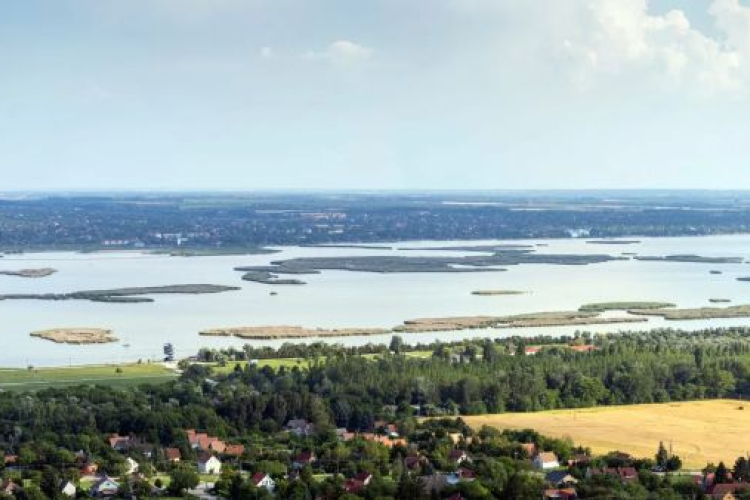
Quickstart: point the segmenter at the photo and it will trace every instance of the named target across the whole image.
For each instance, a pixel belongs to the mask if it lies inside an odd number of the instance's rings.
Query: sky
[[[0,0],[0,191],[21,190],[512,189],[657,188],[750,189],[750,0]]]

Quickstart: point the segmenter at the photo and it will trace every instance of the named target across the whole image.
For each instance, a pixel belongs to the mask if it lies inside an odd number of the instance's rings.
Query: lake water
[[[497,315],[575,309],[587,302],[648,300],[674,302],[680,307],[708,306],[710,297],[732,299],[732,304],[750,303],[750,282],[735,281],[737,277],[750,276],[750,265],[620,261],[584,266],[536,265],[507,266],[507,272],[381,274],[332,271],[301,277],[309,284],[302,286],[274,286],[242,281],[234,266],[266,264],[273,260],[307,256],[391,255],[469,255],[464,252],[282,247],[280,253],[265,255],[200,257],[175,257],[127,252],[83,254],[51,253],[8,255],[0,260],[0,270],[53,267],[59,272],[47,278],[32,279],[0,275],[0,293],[60,293],[92,289],[201,283],[242,286],[240,291],[208,295],[156,295],[154,303],[114,304],[79,301],[0,301],[0,366],[39,366],[126,361],[160,357],[164,342],[173,343],[179,356],[193,354],[202,346],[280,345],[284,341],[248,341],[232,338],[199,337],[199,330],[217,327],[267,325],[298,325],[310,327],[392,327],[411,318],[468,315]],[[721,257],[737,256],[750,260],[750,236],[643,239],[636,245],[591,245],[582,240],[535,240],[521,243],[547,244],[536,248],[537,252],[582,254],[635,252],[642,255],[694,254]],[[666,326],[689,329],[717,326],[750,325],[750,318],[671,322],[651,318],[648,324],[482,330],[401,335],[409,342],[447,341],[480,336],[503,337],[512,335],[569,334],[579,329],[598,333]],[[56,344],[28,336],[33,331],[58,327],[96,327],[112,329],[121,341],[113,344],[73,346]],[[421,248],[434,246],[518,243],[496,241],[395,243],[399,247]],[[325,341],[351,345],[389,341],[390,335],[362,337],[329,338]],[[512,289],[530,293],[510,296],[472,296],[471,291],[481,289]],[[723,271],[722,275],[710,275],[712,268]]]

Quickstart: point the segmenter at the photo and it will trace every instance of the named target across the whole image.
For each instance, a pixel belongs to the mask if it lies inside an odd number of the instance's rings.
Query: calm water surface
[[[377,274],[333,271],[302,277],[309,284],[302,286],[273,286],[241,281],[241,274],[232,270],[236,266],[265,264],[273,260],[307,256],[393,255],[468,255],[463,252],[281,247],[281,253],[269,255],[197,257],[185,258],[125,252],[88,254],[52,253],[9,255],[0,260],[0,269],[52,267],[60,271],[51,277],[36,279],[0,276],[0,293],[60,293],[91,289],[200,283],[242,286],[240,291],[209,295],[157,295],[153,304],[111,304],[82,301],[0,301],[0,366],[37,366],[124,361],[160,357],[164,342],[173,342],[179,355],[191,355],[203,346],[216,347],[248,343],[240,339],[199,337],[201,329],[227,326],[298,325],[313,327],[392,327],[409,318],[464,315],[496,315],[574,309],[587,302],[648,300],[674,302],[680,307],[708,306],[710,297],[732,299],[733,304],[750,303],[750,282],[737,282],[736,277],[750,276],[749,264],[711,264],[620,261],[584,266],[530,265],[509,266],[506,272]],[[719,237],[642,239],[638,245],[591,245],[582,240],[534,240],[526,243],[549,245],[536,248],[538,252],[583,254],[635,252],[643,255],[696,254],[704,256],[738,256],[750,260],[750,236],[723,236]],[[78,326],[112,328],[120,339],[119,343],[85,346],[60,345],[28,336],[30,332],[41,329]],[[484,330],[401,335],[409,342],[458,339],[474,337],[573,333],[575,327]],[[662,326],[696,329],[711,326],[750,325],[750,318],[679,322],[651,319],[648,324],[591,326],[584,329],[593,333]],[[503,241],[441,242],[394,243],[398,247],[458,246],[499,243]],[[473,296],[471,291],[480,289],[512,289],[530,292],[514,296]],[[351,345],[389,341],[390,335],[327,340]],[[279,345],[284,341],[255,341],[256,345]],[[723,270],[723,275],[710,275],[712,268]]]

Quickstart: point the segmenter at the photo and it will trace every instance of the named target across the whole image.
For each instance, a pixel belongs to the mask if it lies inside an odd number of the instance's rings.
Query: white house
[[[73,498],[76,496],[77,490],[76,486],[70,481],[66,481],[62,486],[60,490],[61,494],[68,497]]]
[[[138,471],[139,467],[139,465],[137,461],[130,457],[127,457],[125,461],[126,474],[129,474],[127,475],[133,474]]]
[[[545,470],[552,469],[560,467],[560,465],[557,456],[552,452],[543,452],[537,454],[533,461],[534,467],[540,470]]]
[[[91,495],[97,497],[104,497],[113,496],[117,494],[120,487],[120,484],[116,481],[112,479],[107,476],[102,476],[91,488]]]
[[[273,493],[276,485],[274,481],[269,474],[261,472],[252,475],[252,483],[258,488],[265,488],[269,493]]]
[[[212,455],[208,454],[202,454],[199,459],[197,465],[199,473],[204,474],[220,474],[222,465],[221,461],[216,457]]]

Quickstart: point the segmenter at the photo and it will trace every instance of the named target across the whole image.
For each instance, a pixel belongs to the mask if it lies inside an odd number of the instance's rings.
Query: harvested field
[[[629,453],[637,457],[653,458],[661,440],[667,446],[672,445],[674,453],[680,456],[686,466],[692,468],[703,468],[708,462],[733,464],[737,457],[747,453],[747,443],[738,437],[750,433],[750,405],[743,401],[729,400],[710,400],[690,402],[603,407],[571,410],[559,410],[530,413],[514,413],[464,417],[468,424],[475,428],[487,425],[494,427],[515,429],[532,428],[543,434],[556,437],[569,437],[577,444],[590,447],[594,453],[604,453],[617,450]]]

